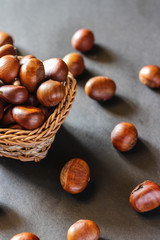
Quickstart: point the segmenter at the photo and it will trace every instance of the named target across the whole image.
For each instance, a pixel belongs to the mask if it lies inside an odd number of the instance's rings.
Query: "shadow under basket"
[[[76,81],[71,73],[69,73],[66,81],[64,84],[66,93],[64,99],[60,102],[46,121],[41,127],[34,130],[24,130],[5,128],[0,128],[0,156],[11,158],[18,159],[22,161],[39,161],[44,158],[47,154],[49,149],[55,138],[55,136],[68,114],[71,108],[75,98],[77,88]]]

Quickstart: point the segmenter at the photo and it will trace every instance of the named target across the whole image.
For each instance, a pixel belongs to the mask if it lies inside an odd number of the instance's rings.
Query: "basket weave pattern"
[[[22,161],[39,161],[45,157],[55,138],[56,133],[67,116],[71,108],[75,98],[77,86],[76,85],[76,81],[71,73],[69,73],[66,82],[64,83],[66,92],[65,97],[59,104],[54,111],[49,117],[45,123],[39,128],[34,130],[24,130],[5,128],[0,128],[0,156],[11,158],[18,159]]]

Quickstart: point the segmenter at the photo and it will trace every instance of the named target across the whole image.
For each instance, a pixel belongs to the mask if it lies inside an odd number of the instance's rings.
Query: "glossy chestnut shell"
[[[23,86],[25,86],[28,90],[28,91],[32,93],[35,92],[40,83],[43,81],[45,76],[43,63],[39,60],[35,58],[31,58],[23,64],[20,68],[20,70],[19,74],[20,80]]]
[[[12,237],[10,240],[40,240],[37,236],[31,233],[25,232],[18,234]]]
[[[79,29],[79,30],[75,32],[73,36],[71,41],[73,48],[74,48],[79,51],[84,52],[86,52],[92,49],[94,44],[94,35],[92,31],[88,29]]]
[[[31,106],[15,106],[14,108],[13,106],[12,114],[15,121],[20,125],[26,129],[31,130],[38,128],[43,124],[44,120],[44,115],[41,109]]]
[[[2,101],[0,99],[0,121],[3,117],[4,113],[4,105]]]
[[[4,113],[4,115],[1,121],[2,126],[7,126],[11,124],[14,124],[16,122],[13,117],[12,112],[12,108],[13,110],[12,104]]]
[[[152,88],[160,88],[160,67],[159,67],[155,65],[146,65],[148,66],[145,66],[140,70],[139,74],[139,78],[142,83]]]
[[[66,64],[62,59],[58,58],[52,58],[47,60],[46,60],[43,62],[45,71],[45,77],[46,79],[50,79],[61,82],[65,81],[67,79],[68,69],[67,65]]]
[[[0,32],[0,46],[2,46],[6,44],[12,44],[13,46],[13,39],[12,38],[8,33],[4,32]]]
[[[88,165],[84,160],[77,158],[75,158],[66,163],[62,169],[60,175],[60,181],[63,189],[68,192],[72,194],[77,194],[83,191],[87,186],[90,179],[90,169]]]
[[[0,87],[0,98],[5,100],[6,102],[14,104],[22,104],[26,102],[28,98],[28,93],[27,89],[23,86],[8,85],[4,85]]]
[[[39,102],[43,105],[47,107],[51,107],[56,105],[62,101],[65,95],[65,88],[63,84],[59,82],[51,80],[48,80],[41,84],[37,90],[37,98]]]
[[[118,150],[122,152],[125,152],[130,150],[136,145],[138,138],[138,134],[137,130],[133,124],[127,122],[123,122],[116,125],[111,134],[111,141],[113,146]]]
[[[7,55],[0,58],[0,78],[5,84],[9,84],[12,83],[17,76],[19,71],[19,61],[16,59],[17,58],[11,55]]]
[[[105,101],[111,99],[114,95],[116,90],[116,86],[115,82],[111,79],[107,77],[101,76],[97,76],[88,80],[85,86],[85,91],[87,95],[88,96],[93,99],[99,101]]]
[[[90,220],[80,220],[71,225],[69,229],[68,228],[67,239],[70,240],[98,240],[100,236],[100,230],[97,224],[94,222]]]
[[[10,44],[6,44],[0,47],[0,58],[6,55],[13,55],[13,56],[17,55],[16,47],[15,49],[14,46]]]
[[[150,211],[160,206],[160,186],[154,182],[148,180],[140,184],[131,192],[129,200],[132,207],[136,211],[141,213]]]
[[[78,53],[70,53],[66,55],[63,59],[66,64],[67,64],[69,71],[70,72],[72,73],[74,77],[76,77],[80,75],[80,73],[81,75],[84,69],[84,61],[82,56]]]

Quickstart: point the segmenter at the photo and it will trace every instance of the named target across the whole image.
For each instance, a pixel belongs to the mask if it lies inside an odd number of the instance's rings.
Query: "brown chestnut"
[[[73,36],[71,41],[73,48],[74,48],[79,51],[84,52],[86,52],[92,49],[94,44],[94,35],[92,31],[88,29],[79,29],[79,30],[75,32]]]
[[[39,102],[35,94],[31,93],[29,93],[28,98],[25,104],[31,106],[36,106],[40,103]]]
[[[0,47],[0,58],[6,55],[11,55],[15,56],[17,53],[16,48],[14,48],[14,46],[10,44],[6,44]]]
[[[7,126],[11,124],[14,124],[16,122],[13,117],[12,113],[12,109],[13,109],[12,105],[8,107],[8,108],[4,113],[4,115],[1,121],[2,126]]]
[[[122,122],[117,125],[116,125],[111,134],[111,141],[113,146],[118,150],[122,152],[125,152],[130,150],[136,145],[138,138],[138,134],[137,130],[133,124],[126,122]]]
[[[82,56],[78,53],[69,53],[71,54],[67,54],[63,59],[64,61],[67,65],[69,70],[73,75],[75,77],[79,76],[81,73],[82,75],[82,73],[84,69],[84,61]]]
[[[0,79],[6,84],[12,83],[17,76],[19,71],[19,61],[16,59],[17,58],[11,55],[7,55],[0,58]]]
[[[26,129],[31,130],[38,128],[43,124],[44,120],[44,116],[43,112],[39,108],[31,106],[15,106],[14,108],[13,106],[12,114],[15,121],[20,125]]]
[[[93,99],[99,101],[103,101],[111,99],[114,95],[116,90],[116,86],[115,82],[111,79],[107,77],[101,76],[96,76],[98,77],[94,77],[88,80],[85,86],[85,91],[88,96]]]
[[[20,80],[23,86],[24,85],[28,90],[28,91],[32,93],[35,92],[39,84],[43,81],[45,76],[43,63],[39,60],[35,58],[31,58],[23,64],[20,68],[20,70],[19,74]]]
[[[1,79],[0,82],[0,87],[4,85],[3,81]]]
[[[12,237],[10,240],[40,240],[37,236],[31,233],[25,232],[18,234]]]
[[[37,90],[37,98],[39,102],[43,105],[47,107],[51,107],[56,105],[62,101],[65,95],[65,88],[63,84],[59,82],[51,80],[49,80],[41,84]]]
[[[0,87],[0,98],[3,99],[9,103],[16,104],[22,104],[26,102],[28,98],[28,93],[27,89],[23,86],[7,85],[5,85]]]
[[[12,38],[8,33],[4,32],[0,32],[0,46],[2,46],[6,44],[12,44],[13,46],[13,39]]]
[[[39,105],[38,108],[40,108],[44,114],[45,118],[45,120],[47,120],[53,111],[53,107],[49,107],[51,108],[47,107],[43,106],[44,105]]]
[[[68,72],[68,68],[66,64],[62,59],[58,58],[52,58],[47,60],[46,60],[43,62],[45,71],[45,77],[46,79],[50,79],[61,82],[65,81],[67,77]]]
[[[100,230],[97,224],[94,222],[90,220],[80,220],[71,225],[69,229],[68,228],[67,239],[70,240],[98,240],[100,236]]]
[[[68,192],[72,194],[77,194],[83,191],[87,186],[90,179],[90,169],[88,165],[84,160],[77,158],[71,160],[65,164],[61,171],[60,176],[60,181],[63,189]]]
[[[136,211],[141,213],[150,211],[160,206],[160,186],[154,182],[147,180],[140,184],[131,192],[129,200],[132,207]]]
[[[35,56],[31,55],[27,55],[23,57],[21,55],[21,58],[19,60],[20,65],[21,65],[27,62],[28,60],[32,58],[37,58]]]
[[[139,78],[142,83],[152,88],[160,88],[160,67],[159,67],[155,65],[146,65],[148,66],[145,66],[140,70],[139,74]]]

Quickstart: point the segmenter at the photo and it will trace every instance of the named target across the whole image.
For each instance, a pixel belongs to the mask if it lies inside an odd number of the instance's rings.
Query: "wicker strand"
[[[64,99],[62,100],[54,111],[49,117],[45,123],[39,128],[34,130],[24,130],[5,128],[0,128],[0,156],[8,157],[9,158],[18,159],[22,161],[39,161],[44,158],[47,154],[49,149],[55,138],[55,136],[61,125],[69,113],[75,98],[77,88],[76,81],[71,73],[69,73],[66,81],[64,85],[65,85],[66,94]]]

